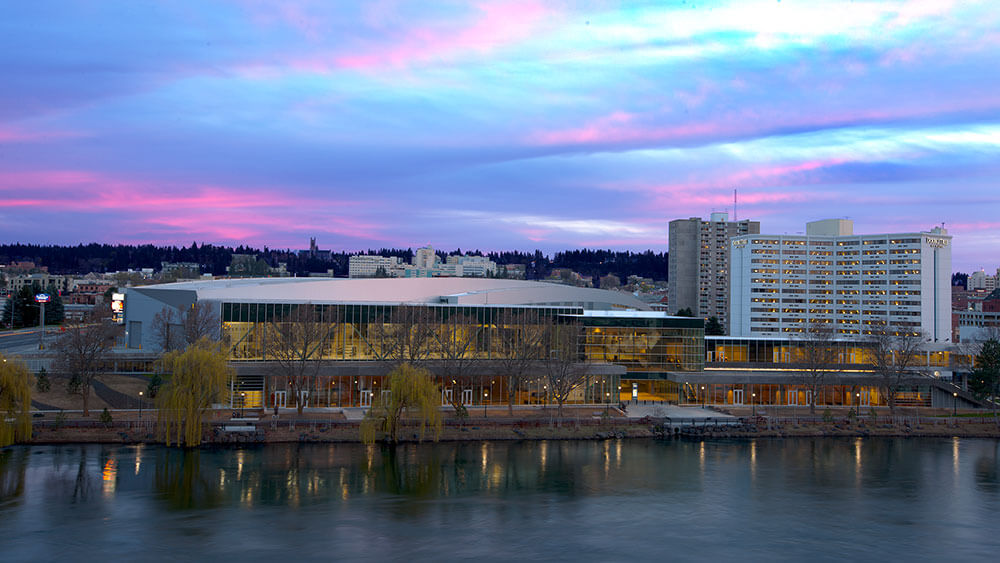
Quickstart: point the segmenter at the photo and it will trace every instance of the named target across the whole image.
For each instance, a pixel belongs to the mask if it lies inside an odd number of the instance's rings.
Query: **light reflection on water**
[[[525,558],[640,559],[760,559],[845,558],[990,559],[1000,545],[996,515],[1000,510],[999,441],[943,439],[803,439],[719,442],[649,441],[482,443],[406,445],[394,448],[353,445],[278,445],[245,449],[176,450],[149,446],[88,445],[17,447],[0,451],[0,529],[4,530],[3,560],[79,558],[81,548],[128,558],[277,558],[294,552],[296,558],[401,559]]]

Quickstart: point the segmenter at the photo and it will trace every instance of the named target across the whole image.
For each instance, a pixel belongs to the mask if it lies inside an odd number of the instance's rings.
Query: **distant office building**
[[[72,291],[74,288],[74,279],[70,276],[53,275],[46,272],[35,273],[11,277],[8,281],[8,288],[11,293],[16,293],[26,286],[37,285],[43,292],[51,286],[60,293]]]
[[[808,223],[806,235],[750,235],[732,239],[731,335],[769,337],[800,333],[811,323],[831,323],[838,338],[864,337],[883,330],[895,333],[922,333],[928,340],[951,341],[951,238],[945,229],[938,227],[925,232],[866,235],[853,235],[853,221],[830,219]]]
[[[411,264],[403,264],[398,257],[387,257],[372,255],[358,255],[349,257],[349,278],[375,277],[380,270],[388,277],[420,278],[439,277],[485,277],[495,274],[497,270],[496,263],[483,256],[468,255],[464,256],[448,256],[443,264],[431,246],[417,249]]]
[[[385,272],[386,276],[395,277],[392,273],[401,268],[400,258],[392,256],[388,257],[376,255],[353,255],[349,257],[349,278],[366,278],[375,277],[381,268]]]
[[[989,275],[982,269],[973,273],[968,276],[966,287],[967,290],[983,290],[988,293],[994,291],[998,286],[998,278],[1000,278],[1000,268],[997,268],[997,275]]]
[[[712,213],[708,222],[696,217],[674,220],[669,223],[668,302],[672,312],[688,308],[698,317],[708,318],[714,316],[718,318],[724,327],[728,326],[729,310],[729,268],[730,239],[736,236],[760,233],[759,221],[728,221],[728,213]]]

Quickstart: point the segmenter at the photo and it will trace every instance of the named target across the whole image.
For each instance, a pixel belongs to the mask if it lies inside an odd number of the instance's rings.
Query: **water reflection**
[[[27,449],[0,449],[0,506],[15,502],[25,492],[25,477],[27,466]]]
[[[1000,453],[1000,441],[995,441],[993,447],[992,452],[981,455],[976,459],[975,466],[975,481],[978,489],[982,492],[986,492],[996,494],[1000,489],[1000,463],[998,463],[998,453]]]
[[[202,450],[163,449],[158,452],[154,466],[153,485],[158,497],[171,509],[207,509],[223,505],[224,492],[228,484],[225,481],[218,483],[212,478],[212,467],[202,468]]]
[[[403,557],[432,559],[442,536],[478,538],[455,548],[455,559],[543,546],[555,553],[579,554],[589,558],[620,559],[623,544],[637,560],[657,557],[666,529],[673,550],[693,550],[708,559],[765,558],[767,551],[726,551],[725,545],[747,545],[780,529],[786,559],[805,558],[819,546],[842,557],[870,558],[883,546],[894,546],[894,556],[979,555],[970,550],[970,537],[982,546],[997,544],[996,534],[981,517],[1000,503],[997,440],[823,439],[731,441],[566,441],[469,443],[386,446],[287,444],[252,448],[181,450],[157,447],[85,446],[14,447],[0,451],[0,523],[11,529],[11,549],[23,559],[67,558],[73,553],[35,551],[38,538],[63,541],[53,530],[75,534],[77,542],[108,546],[122,537],[143,537],[142,548],[161,544],[191,557],[212,558],[212,553],[184,551],[185,539],[194,533],[218,542],[222,559],[233,534],[294,549],[301,545],[351,558]],[[941,531],[943,520],[963,532],[961,542]],[[482,530],[504,530],[491,541]],[[729,541],[717,541],[722,529]]]

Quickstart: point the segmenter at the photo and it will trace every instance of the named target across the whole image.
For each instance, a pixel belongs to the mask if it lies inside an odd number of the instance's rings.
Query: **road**
[[[17,354],[19,355],[38,352],[39,343],[39,328],[33,328],[31,329],[23,329],[14,331],[0,332],[0,353],[7,354]],[[47,351],[55,341],[59,334],[59,329],[47,328],[45,338],[45,346]]]

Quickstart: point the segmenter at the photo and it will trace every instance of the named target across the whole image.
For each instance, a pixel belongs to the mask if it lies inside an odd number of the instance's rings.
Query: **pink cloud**
[[[721,131],[719,127],[712,123],[698,123],[670,126],[645,126],[638,124],[635,115],[622,111],[617,111],[599,118],[581,127],[535,133],[529,137],[529,143],[539,145],[588,144],[603,143],[616,143],[678,139],[708,135]]]
[[[158,233],[157,241],[190,238],[241,242],[254,237],[268,245],[276,232],[329,233],[373,240],[383,240],[382,225],[343,215],[344,210],[378,206],[378,202],[361,202],[301,197],[282,190],[197,184],[165,184],[78,170],[0,172],[0,208],[17,209],[22,215],[34,210],[38,212],[72,212],[81,217],[95,213],[119,215],[120,231]],[[332,216],[331,209],[337,209],[341,215]]]
[[[418,62],[487,53],[534,36],[539,32],[546,20],[552,17],[552,12],[543,2],[519,1],[496,4],[489,3],[476,5],[477,16],[469,25],[456,29],[429,27],[418,27],[406,33],[400,40],[369,50],[354,54],[337,56],[335,61],[341,68],[366,69],[374,67],[399,67]]]
[[[344,49],[328,50],[318,49],[308,55],[279,56],[279,60],[254,61],[237,66],[236,71],[251,79],[268,79],[285,74],[290,69],[302,72],[325,74],[341,69],[368,70],[383,68],[401,68],[420,63],[483,55],[521,42],[537,35],[556,15],[545,3],[526,0],[500,3],[475,4],[472,19],[455,25],[452,20],[437,24],[398,22],[393,30],[379,30],[380,39]],[[254,20],[270,25],[276,20],[292,25],[310,38],[319,34],[317,21],[296,10],[269,8],[263,12],[255,11]],[[384,20],[384,15],[375,19]]]

